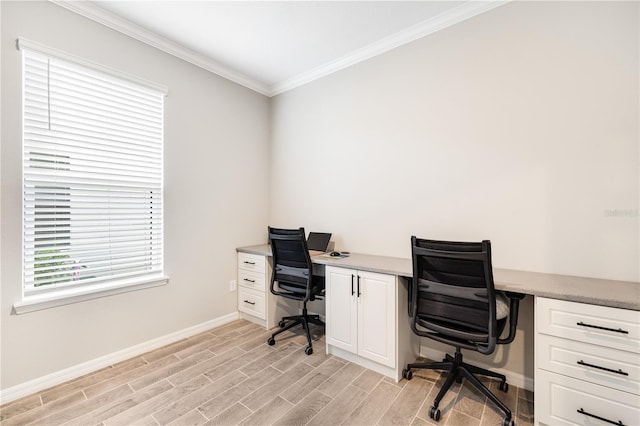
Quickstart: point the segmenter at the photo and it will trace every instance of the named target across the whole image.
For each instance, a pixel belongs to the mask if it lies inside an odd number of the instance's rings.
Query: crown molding
[[[490,0],[488,1],[468,1],[463,4],[378,41],[364,47],[335,60],[271,86],[270,97],[293,89],[383,53],[461,22],[510,2],[512,0]]]
[[[505,4],[512,0],[467,1],[463,4],[355,51],[335,60],[270,86],[224,65],[214,60],[176,43],[112,13],[98,7],[87,1],[48,0],[52,3],[67,9],[190,63],[264,95],[270,97],[280,94],[376,56],[395,48],[431,34]]]
[[[220,63],[146,29],[112,13],[98,7],[87,1],[48,0],[52,3],[62,7],[117,31],[190,63],[250,89],[267,96],[271,96],[271,89],[263,83],[236,71]]]

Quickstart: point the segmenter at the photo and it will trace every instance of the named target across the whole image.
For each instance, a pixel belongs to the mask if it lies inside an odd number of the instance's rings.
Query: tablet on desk
[[[311,256],[321,254],[326,252],[329,244],[330,239],[332,235],[331,233],[326,233],[310,232],[307,241],[307,247]]]

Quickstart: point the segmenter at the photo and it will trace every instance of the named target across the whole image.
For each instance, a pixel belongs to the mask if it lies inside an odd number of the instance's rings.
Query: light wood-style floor
[[[314,355],[304,355],[305,339],[301,333],[284,333],[273,347],[265,343],[270,332],[244,320],[239,320],[164,347],[0,407],[0,425],[167,425],[234,424],[257,425],[424,425],[433,423],[427,413],[440,384],[440,374],[436,372],[416,371],[412,380],[397,383],[376,373],[335,357],[326,355],[323,335],[314,344]],[[491,404],[485,404],[485,397],[463,383],[454,387],[441,404],[442,418],[437,424],[446,426],[483,425],[501,425],[502,418]],[[507,393],[499,392],[494,381],[491,387],[511,409],[519,426],[531,425],[533,421],[533,394],[512,386]]]

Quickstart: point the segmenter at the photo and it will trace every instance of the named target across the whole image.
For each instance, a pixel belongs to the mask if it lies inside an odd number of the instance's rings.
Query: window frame
[[[22,231],[21,244],[22,265],[21,270],[21,288],[22,300],[14,303],[13,308],[14,313],[19,314],[64,305],[126,292],[159,286],[167,284],[169,279],[164,270],[164,221],[152,229],[161,231],[161,247],[159,251],[160,261],[159,271],[128,278],[111,278],[74,285],[65,284],[49,288],[43,288],[43,291],[27,291],[25,251],[26,238],[25,231],[26,222],[25,215],[25,186],[26,182],[25,171],[25,157],[20,168],[22,173],[21,180],[23,196],[21,202],[22,213],[21,226]],[[16,45],[18,50],[26,50],[60,60],[129,83],[149,89],[164,97],[168,96],[168,91],[166,87],[61,51],[23,38],[17,38]],[[164,135],[165,103],[161,101],[160,148],[159,160],[160,182],[161,193],[164,193]],[[23,54],[23,64],[21,72],[23,96],[21,105],[22,123],[21,147],[23,158],[25,154],[25,113],[26,109],[24,93],[26,71]],[[162,194],[162,207],[164,207],[164,194]],[[34,265],[37,260],[33,258]],[[67,223],[72,224],[71,219]]]

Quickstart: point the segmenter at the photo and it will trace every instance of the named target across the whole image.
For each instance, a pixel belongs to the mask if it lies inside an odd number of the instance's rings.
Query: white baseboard
[[[527,377],[521,374],[512,372],[513,371],[497,368],[494,366],[473,360],[473,365],[477,365],[479,367],[489,369],[505,375],[508,384],[534,392],[534,382],[533,378]],[[431,360],[440,360],[444,358],[446,353],[442,351],[421,345],[420,348],[420,355]]]
[[[233,321],[239,318],[238,311],[230,314],[147,341],[101,357],[26,382],[0,391],[0,404],[5,404],[20,398],[68,381],[100,369],[172,343]]]

